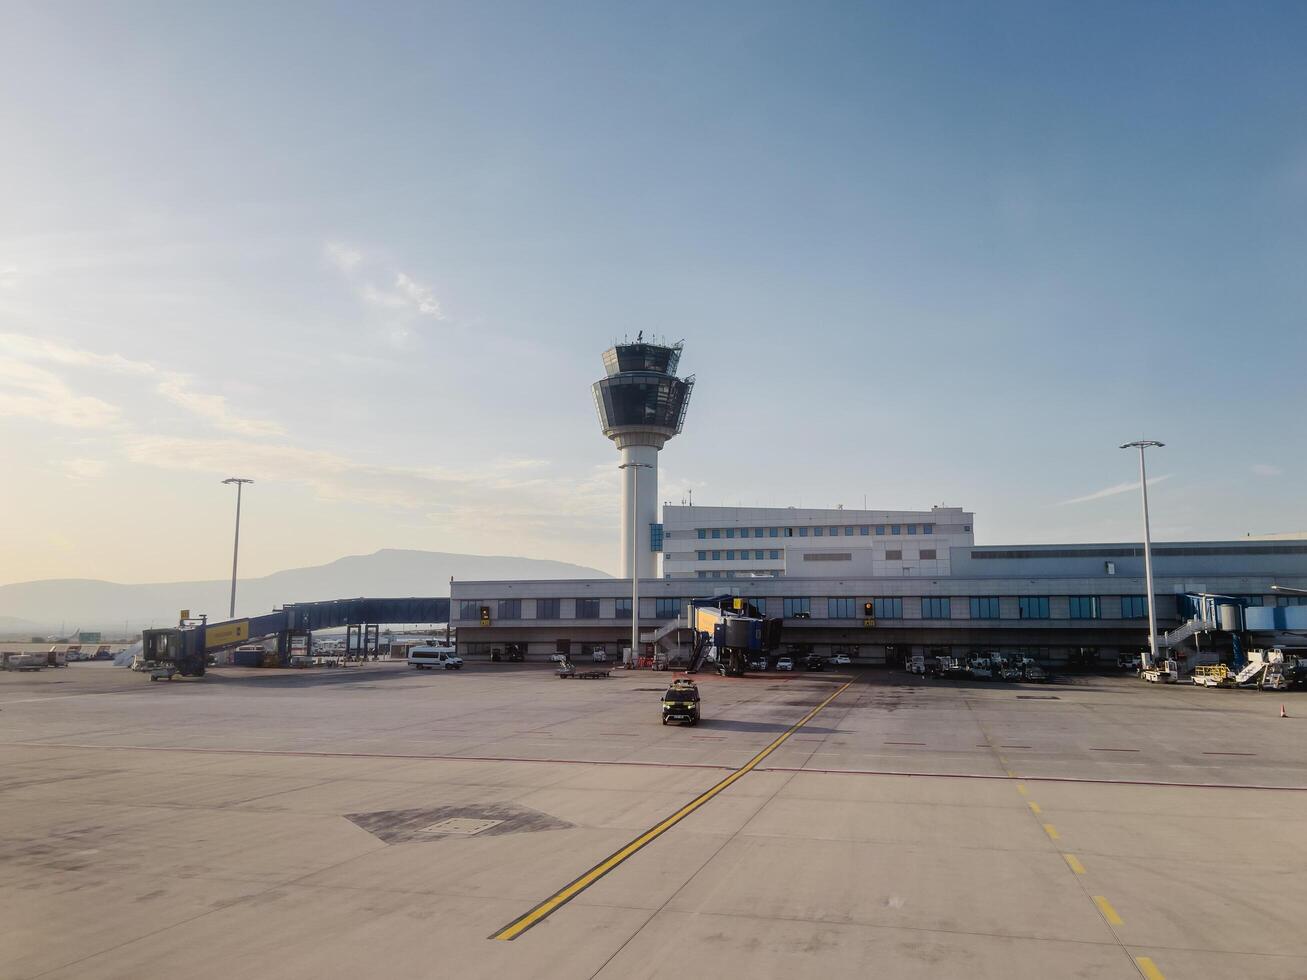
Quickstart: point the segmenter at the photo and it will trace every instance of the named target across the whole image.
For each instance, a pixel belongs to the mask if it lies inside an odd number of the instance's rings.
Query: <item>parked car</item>
[[[776,671],[794,671],[794,663],[791,657],[787,656],[783,656],[777,660],[776,667]]]
[[[760,672],[765,672],[768,668],[768,663],[766,658],[762,657],[756,657],[747,661],[747,666],[749,670]]]
[[[606,652],[602,650],[597,650],[592,653],[592,662],[597,663],[606,663],[608,659]]]
[[[1119,654],[1117,660],[1117,669],[1125,671],[1131,671],[1138,672],[1142,667],[1142,659],[1140,654]]]
[[[1028,682],[1043,683],[1047,683],[1050,679],[1049,674],[1038,664],[1028,659],[1023,662],[1022,669],[1023,680]]]
[[[851,664],[851,660],[846,654],[834,654],[829,659],[829,663],[833,666],[846,666]]]
[[[408,649],[407,663],[415,669],[461,669],[464,661],[457,655],[454,647],[440,646],[421,644]]]
[[[805,657],[803,662],[805,670],[812,671],[824,671],[827,662],[822,658],[814,655],[810,655]]]

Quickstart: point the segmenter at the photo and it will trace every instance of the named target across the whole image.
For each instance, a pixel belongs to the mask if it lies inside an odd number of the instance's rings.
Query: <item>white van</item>
[[[461,669],[463,661],[456,653],[456,648],[452,646],[442,646],[423,644],[410,648],[407,655],[407,663],[416,669]]]

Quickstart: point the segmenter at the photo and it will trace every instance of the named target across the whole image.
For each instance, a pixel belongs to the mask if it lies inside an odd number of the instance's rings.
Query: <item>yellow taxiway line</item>
[[[501,941],[512,941],[559,909],[657,838],[683,820],[756,767],[791,736],[810,721],[851,685],[851,681],[845,683],[741,767],[675,812],[637,837],[527,912],[491,935],[490,939]]]

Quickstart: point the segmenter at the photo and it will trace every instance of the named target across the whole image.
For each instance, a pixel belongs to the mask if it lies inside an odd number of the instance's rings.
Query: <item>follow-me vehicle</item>
[[[461,669],[463,661],[456,653],[456,648],[452,646],[443,646],[431,644],[423,644],[410,648],[407,657],[408,664],[416,669]]]
[[[662,722],[665,726],[671,721],[683,721],[690,725],[697,725],[701,717],[699,691],[695,683],[687,678],[675,679],[662,697]]]

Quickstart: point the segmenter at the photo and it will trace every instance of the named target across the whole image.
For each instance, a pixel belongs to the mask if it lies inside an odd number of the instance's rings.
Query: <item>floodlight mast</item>
[[[235,618],[235,601],[237,578],[242,488],[244,484],[253,484],[253,479],[233,477],[221,481],[225,484],[235,484],[237,488],[237,495],[232,575],[230,598],[229,618]]]
[[[1142,665],[1145,670],[1151,668],[1158,660],[1156,616],[1151,555],[1151,546],[1145,453],[1146,448],[1162,448],[1165,444],[1159,441],[1143,439],[1121,445],[1122,449],[1137,448],[1139,453],[1139,460],[1142,503],[1146,589],[1146,598],[1149,622],[1149,648]]]

